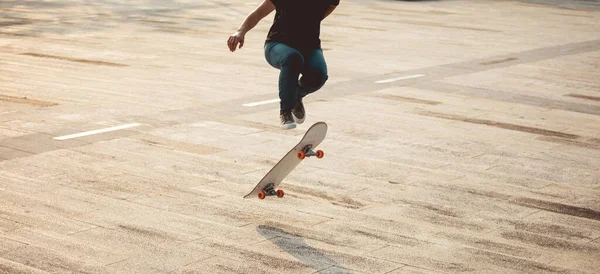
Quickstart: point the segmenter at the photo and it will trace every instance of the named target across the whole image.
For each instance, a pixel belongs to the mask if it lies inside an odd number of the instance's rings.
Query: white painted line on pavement
[[[55,137],[52,139],[61,140],[65,140],[80,137],[97,134],[102,133],[119,130],[135,127],[142,125],[138,123],[133,123],[131,124],[127,124],[113,127],[95,130],[79,133],[68,135],[63,136]]]
[[[273,100],[268,100],[256,102],[251,103],[243,104],[243,106],[251,107],[261,105],[273,103],[280,102],[280,99],[271,99]]]
[[[422,77],[427,75],[421,74],[416,74],[414,75],[406,76],[394,78],[383,80],[376,81],[376,83],[388,83],[397,81],[401,80],[405,80],[410,79]]]

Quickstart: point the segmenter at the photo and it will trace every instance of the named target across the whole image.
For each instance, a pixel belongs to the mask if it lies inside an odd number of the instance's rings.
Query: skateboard
[[[255,196],[262,200],[269,196],[276,196],[281,199],[284,195],[284,191],[280,189],[276,189],[286,176],[303,160],[307,157],[315,156],[320,159],[324,156],[324,152],[321,150],[314,150],[325,138],[328,127],[326,123],[322,122],[317,122],[308,129],[302,139],[284,156],[280,160],[258,183],[251,192],[244,196],[244,198]]]

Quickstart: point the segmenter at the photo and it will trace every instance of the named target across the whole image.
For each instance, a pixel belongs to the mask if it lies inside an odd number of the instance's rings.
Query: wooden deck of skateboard
[[[276,188],[302,160],[296,155],[304,148],[308,145],[312,145],[313,150],[323,141],[326,135],[328,127],[326,123],[322,122],[317,122],[308,129],[302,139],[289,151],[281,159],[259,182],[251,192],[244,196],[244,198],[253,197],[251,196],[258,197],[258,193],[268,185],[273,183],[273,187]]]

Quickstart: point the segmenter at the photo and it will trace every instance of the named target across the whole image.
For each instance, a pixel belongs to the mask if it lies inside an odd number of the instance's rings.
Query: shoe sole
[[[306,117],[306,115],[301,119],[297,118],[293,113],[293,117],[297,124],[301,124],[305,121]]]
[[[296,124],[294,123],[291,123],[287,124],[281,125],[281,128],[284,129],[291,129],[296,128]]]

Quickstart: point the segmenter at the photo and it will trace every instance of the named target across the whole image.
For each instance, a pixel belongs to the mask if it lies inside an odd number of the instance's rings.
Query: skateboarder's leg
[[[303,98],[307,95],[316,91],[323,87],[325,83],[328,79],[327,66],[323,53],[322,49],[316,49],[304,55],[305,59],[303,70],[301,72],[302,76],[298,82],[299,88],[299,98]]]
[[[295,105],[297,97],[298,79],[301,72],[304,67],[304,58],[299,51],[284,44],[276,42],[272,42],[265,45],[265,58],[270,65],[280,70],[279,79],[279,96],[281,100],[280,105],[280,109],[292,109]]]
[[[298,78],[304,66],[304,58],[300,52],[282,43],[274,42],[265,43],[265,58],[270,65],[280,70],[278,88],[279,86],[280,110],[280,116],[282,120],[282,126],[285,128],[293,128],[295,125],[291,112],[291,110],[295,107],[298,96]]]
[[[327,66],[321,49],[316,49],[304,54],[305,60],[303,69],[301,73],[303,75],[298,82],[298,98],[295,106],[292,112],[297,123],[299,124],[303,123],[306,118],[306,113],[302,99],[303,97],[320,89],[324,85],[328,78],[327,70]]]

